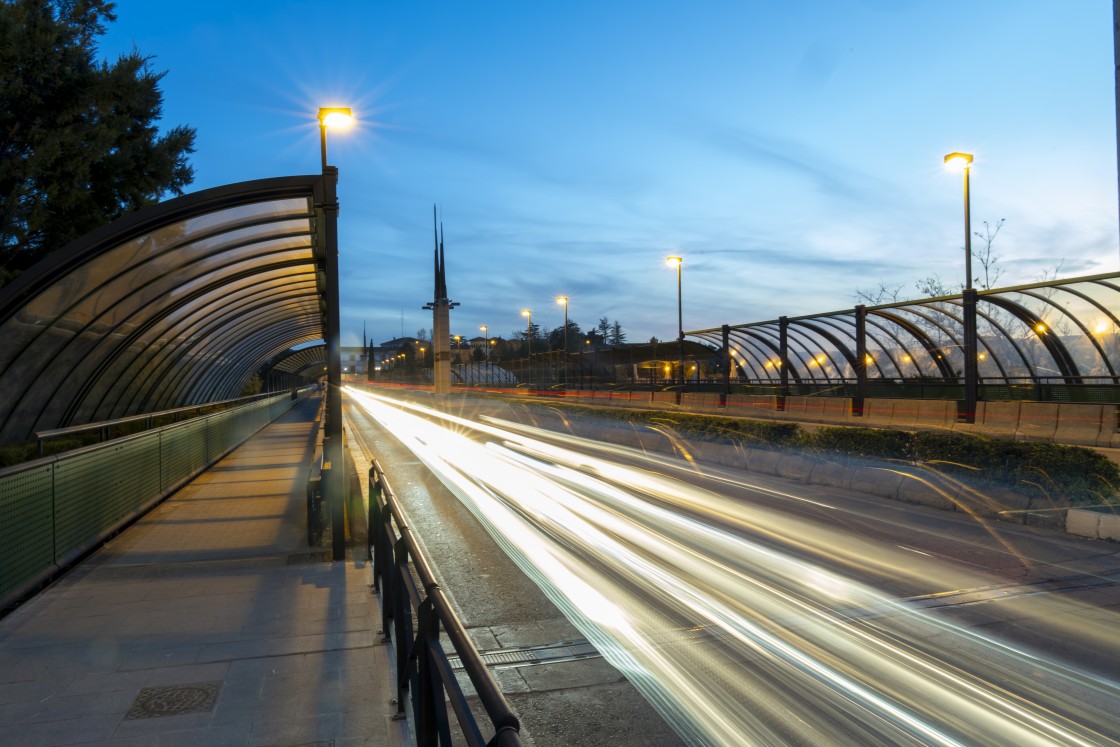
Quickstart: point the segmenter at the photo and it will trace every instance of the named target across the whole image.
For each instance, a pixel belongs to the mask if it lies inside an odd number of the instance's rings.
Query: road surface
[[[349,392],[351,418],[389,473],[411,466],[408,489],[393,481],[480,648],[512,652],[544,644],[576,661],[541,666],[511,665],[499,674],[536,744],[769,744],[1111,744],[1120,738],[1119,556],[1115,545],[1077,540],[1008,524],[990,525],[954,513],[869,499],[843,491],[783,482],[565,435],[563,418],[485,400],[452,398],[457,416],[415,401]],[[657,711],[654,717],[630,685]],[[613,695],[610,707],[590,708]]]

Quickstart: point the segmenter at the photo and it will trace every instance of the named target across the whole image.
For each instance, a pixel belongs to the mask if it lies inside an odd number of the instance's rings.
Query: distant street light
[[[488,329],[487,325],[482,325],[480,328],[484,335],[484,345],[486,369],[486,383],[489,384],[490,363],[489,352],[489,346]]]
[[[666,264],[677,267],[678,324],[679,362],[680,369],[679,376],[682,388],[684,384],[684,344],[683,321],[683,312],[681,286],[681,270],[683,263],[683,258],[676,256],[671,256],[666,258]]]
[[[531,310],[527,309],[522,309],[521,314],[527,318],[527,335],[526,339],[527,345],[527,357],[531,357]]]
[[[568,347],[568,310],[569,298],[565,296],[558,296],[556,299],[557,303],[563,305],[564,309],[564,321],[563,348],[566,354]]]
[[[568,312],[569,298],[566,296],[557,296],[556,301],[564,307],[563,345],[564,354],[563,383],[566,389],[566,382],[568,339]]]

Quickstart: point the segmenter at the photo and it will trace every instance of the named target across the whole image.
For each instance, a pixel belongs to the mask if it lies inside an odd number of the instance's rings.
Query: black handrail
[[[404,714],[406,690],[410,693],[418,747],[452,744],[446,702],[450,702],[463,736],[471,747],[520,747],[519,721],[444,594],[402,514],[386,475],[376,460],[369,470],[368,552],[373,562],[373,585],[382,596],[382,630],[386,640],[395,643],[399,714]],[[474,687],[493,728],[493,735],[487,742],[459,684],[439,639],[442,626]]]

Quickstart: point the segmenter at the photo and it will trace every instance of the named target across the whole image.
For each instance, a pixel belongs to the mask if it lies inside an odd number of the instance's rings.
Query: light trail
[[[894,600],[816,561],[827,547],[848,565],[873,563],[919,574],[937,559],[895,545],[842,550],[843,532],[792,520],[789,514],[746,504],[655,473],[616,463],[488,423],[478,423],[413,404],[347,389],[349,397],[410,449],[468,507],[502,547],[613,665],[625,674],[686,740],[696,744],[904,744],[1077,745],[1116,744],[1120,687],[987,638]],[[956,570],[954,580],[990,584],[990,579]]]

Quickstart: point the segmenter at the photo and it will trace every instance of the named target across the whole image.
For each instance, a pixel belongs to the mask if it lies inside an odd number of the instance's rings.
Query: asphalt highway
[[[481,650],[514,651],[552,643],[562,659],[545,665],[515,662],[499,675],[535,744],[798,744],[1083,745],[1120,743],[1120,556],[1117,546],[824,488],[782,481],[580,437],[581,429],[558,413],[479,398],[454,397],[436,409],[426,397],[389,397],[348,390],[348,416],[362,440],[388,471],[397,491]]]

